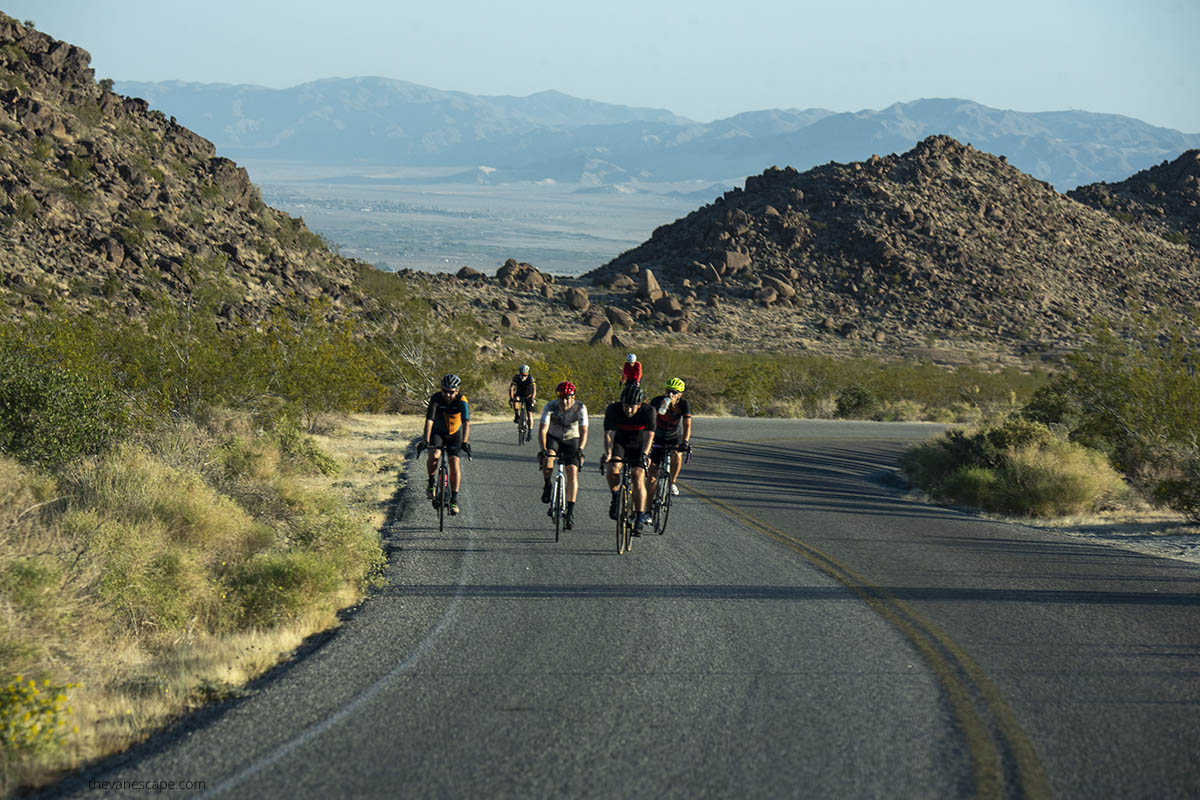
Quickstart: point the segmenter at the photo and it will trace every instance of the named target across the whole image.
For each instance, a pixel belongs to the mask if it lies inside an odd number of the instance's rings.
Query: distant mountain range
[[[853,161],[907,150],[929,135],[945,134],[1007,159],[1020,169],[1064,191],[1085,183],[1122,180],[1132,173],[1200,145],[1200,134],[1186,134],[1118,115],[1073,111],[1027,113],[996,109],[962,99],[926,99],[844,114],[822,109],[753,111],[709,123],[698,123],[664,110],[599,103],[549,91],[524,97],[484,96],[434,89],[398,80],[363,77],[322,80],[280,90],[248,85],[116,82],[115,91],[140,98],[214,142],[221,154],[236,159],[271,159],[326,163],[363,163],[394,166],[463,166],[459,180],[497,183],[544,179],[595,185],[688,180],[735,181],[773,165],[804,169],[833,160]]]

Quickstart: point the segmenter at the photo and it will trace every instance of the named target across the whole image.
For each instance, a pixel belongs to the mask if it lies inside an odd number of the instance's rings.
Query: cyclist
[[[556,386],[556,399],[549,401],[543,408],[540,421],[539,438],[545,484],[541,499],[544,504],[551,501],[551,480],[556,458],[562,458],[564,467],[566,495],[565,529],[569,530],[574,527],[574,511],[578,488],[578,473],[583,464],[583,452],[588,438],[588,416],[586,406],[576,399],[576,388],[570,381],[563,381]]]
[[[650,456],[652,464],[657,468],[651,470],[648,476],[650,497],[655,495],[659,468],[668,448],[686,451],[690,449],[691,419],[689,402],[682,397],[686,384],[679,378],[670,378],[666,385],[666,394],[655,397],[649,403],[656,412],[656,433]],[[679,493],[676,483],[683,464],[683,458],[675,458],[671,466],[670,483],[670,493],[676,497]]]
[[[431,500],[435,494],[435,477],[442,449],[445,449],[448,460],[451,495],[447,510],[452,515],[459,513],[458,494],[461,483],[459,450],[470,456],[469,435],[469,408],[467,398],[460,393],[461,379],[456,374],[448,374],[442,377],[440,391],[432,395],[428,404],[423,439],[429,453],[427,464],[429,478],[426,494]]]
[[[637,359],[636,354],[631,353],[626,356],[626,360],[623,366],[621,384],[640,383],[642,376],[642,364]]]
[[[640,535],[641,527],[650,521],[651,516],[646,510],[648,497],[645,484],[645,475],[656,424],[656,416],[653,409],[644,403],[644,392],[638,383],[629,383],[623,388],[620,401],[609,405],[606,410],[604,421],[605,440],[604,459],[608,464],[607,477],[612,496],[609,512],[610,518],[615,520],[619,512],[619,489],[622,469],[627,467],[633,470],[632,477],[634,504],[639,513],[636,520],[634,534]],[[614,457],[622,459],[620,463],[612,461]]]
[[[526,420],[526,441],[530,441],[532,437],[531,415],[536,399],[536,383],[530,372],[529,364],[521,364],[518,373],[513,376],[509,386],[510,404],[514,410],[514,423],[519,423],[519,414],[524,413]]]

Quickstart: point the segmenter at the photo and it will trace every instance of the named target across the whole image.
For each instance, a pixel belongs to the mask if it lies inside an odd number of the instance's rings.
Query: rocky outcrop
[[[944,136],[934,136],[905,153],[848,164],[830,164],[804,172],[772,168],[675,223],[657,228],[651,239],[585,276],[597,287],[637,286],[627,301],[635,316],[674,328],[671,314],[687,314],[687,302],[717,297],[790,313],[814,327],[826,317],[841,335],[884,341],[898,332],[1008,341],[1077,341],[1093,312],[1117,316],[1131,310],[1188,309],[1200,294],[1200,259],[1184,245],[1132,227],[1078,203],[993,156]],[[1193,155],[1164,167],[1159,192],[1168,184],[1184,192],[1194,191]],[[664,297],[677,298],[681,307],[649,302],[650,275]],[[1175,192],[1170,209],[1194,209],[1191,195]]]
[[[1200,252],[1200,150],[1188,150],[1176,159],[1142,171],[1119,183],[1097,183],[1079,187],[1067,193],[1069,197],[1106,213],[1121,221],[1151,232],[1173,243],[1186,244]]]
[[[0,311],[34,312],[56,303],[77,311],[103,303],[135,316],[159,301],[181,302],[209,284],[226,297],[223,318],[261,318],[287,298],[328,298],[336,308],[360,312],[373,305],[356,286],[361,266],[336,256],[301,221],[266,206],[242,167],[216,155],[213,145],[135,98],[122,97],[95,81],[88,53],[0,14],[0,274]]]

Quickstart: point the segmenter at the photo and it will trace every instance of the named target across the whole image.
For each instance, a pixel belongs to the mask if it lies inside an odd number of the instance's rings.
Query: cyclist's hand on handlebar
[[[647,469],[650,464],[650,456],[644,453],[639,456],[639,463],[642,469]]]
[[[692,452],[692,446],[690,441],[685,441],[680,445],[679,449],[684,452]]]
[[[461,448],[466,454],[468,458],[472,460],[472,451],[470,446],[468,442],[463,442]]]
[[[415,454],[419,456],[422,452],[428,448],[428,443],[424,441],[418,443],[416,447]]]

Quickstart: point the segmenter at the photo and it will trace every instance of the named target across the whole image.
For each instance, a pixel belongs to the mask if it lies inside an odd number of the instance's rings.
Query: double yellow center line
[[[837,560],[788,533],[738,508],[698,490],[693,485],[680,483],[680,486],[729,516],[798,553],[823,572],[851,590],[907,638],[919,651],[945,690],[967,743],[976,787],[975,796],[982,798],[1004,798],[1006,765],[1011,765],[1011,794],[1028,798],[1050,798],[1051,791],[1036,752],[1000,693],[979,667],[957,643],[905,603]]]

